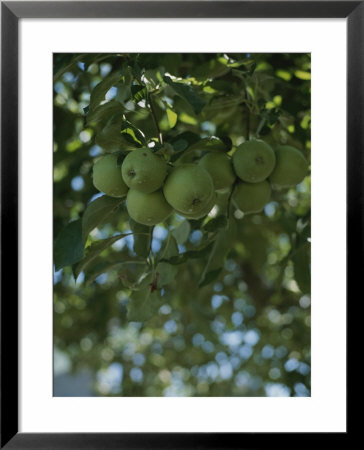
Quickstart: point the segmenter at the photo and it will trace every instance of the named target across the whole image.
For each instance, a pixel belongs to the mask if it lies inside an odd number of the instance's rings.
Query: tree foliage
[[[174,213],[164,222],[153,227],[138,224],[128,217],[124,199],[101,195],[92,184],[92,168],[95,158],[108,153],[117,154],[119,166],[131,150],[147,146],[172,164],[197,161],[208,152],[222,152],[231,156],[240,144],[251,138],[262,139],[274,148],[282,144],[294,146],[310,161],[310,55],[303,54],[54,54],[54,250],[55,266],[54,287],[54,340],[56,352],[69,360],[72,371],[86,369],[93,374],[95,395],[154,396],[166,395],[221,396],[310,395],[310,174],[298,185],[285,190],[273,190],[270,201],[261,213],[244,215],[232,202],[232,192],[228,189],[218,194],[215,206],[207,217],[192,221]]]

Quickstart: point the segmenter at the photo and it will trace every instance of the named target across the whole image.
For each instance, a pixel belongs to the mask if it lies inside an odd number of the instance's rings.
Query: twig
[[[238,178],[236,178],[231,188],[231,190],[228,198],[227,205],[227,218],[228,220],[230,216],[231,202],[233,193],[238,183]]]
[[[154,271],[155,268],[155,260],[152,249],[153,236],[154,226],[152,226],[149,234],[150,238],[149,253],[150,262]]]
[[[250,109],[247,103],[245,106],[247,112],[246,125],[246,133],[245,137],[247,141],[250,139]],[[246,84],[245,86],[245,90],[247,102],[250,102],[250,95],[248,91]]]
[[[155,127],[158,135],[158,139],[160,144],[163,145],[163,137],[159,127],[158,121],[156,115],[155,110],[150,92],[147,96],[151,112]]]
[[[206,264],[201,275],[199,282],[199,284],[203,281],[205,277],[210,266],[212,260],[216,251],[216,250],[218,243],[219,236],[217,236],[212,247],[211,251]]]

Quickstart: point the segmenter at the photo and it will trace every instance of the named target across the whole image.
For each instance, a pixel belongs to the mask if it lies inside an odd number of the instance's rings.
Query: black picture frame
[[[349,314],[349,300],[362,291],[359,286],[363,266],[361,262],[363,244],[363,199],[364,97],[364,1],[184,1],[52,2],[17,2],[1,2],[1,444],[1,448],[18,449],[75,449],[200,448],[260,448],[277,440],[282,445],[281,433],[77,433],[18,433],[18,426],[18,281],[18,118],[18,53],[18,21],[23,18],[234,18],[346,18],[347,22],[347,226],[347,311]],[[285,440],[292,445],[309,443],[310,433],[293,433],[284,435]],[[350,426],[348,421],[347,433],[333,433],[338,444],[349,437]],[[323,433],[316,433],[315,443],[328,436]]]

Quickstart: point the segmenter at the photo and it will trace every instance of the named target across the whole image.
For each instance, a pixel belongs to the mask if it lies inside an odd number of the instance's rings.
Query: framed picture
[[[118,1],[114,2],[2,2],[1,229],[1,448],[246,448],[263,446],[266,439],[309,440],[311,435],[347,439],[347,302],[358,290],[362,231],[363,159],[363,41],[364,7],[362,2]]]

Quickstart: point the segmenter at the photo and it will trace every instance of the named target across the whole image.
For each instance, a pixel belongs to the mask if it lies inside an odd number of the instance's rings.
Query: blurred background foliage
[[[219,251],[211,262],[211,268],[224,266],[211,283],[199,288],[198,281],[207,258],[191,259],[177,267],[170,281],[160,292],[160,307],[150,320],[143,322],[128,321],[127,313],[130,291],[121,280],[135,275],[136,266],[117,266],[118,262],[134,256],[132,235],[117,241],[100,255],[102,271],[96,265],[92,273],[81,272],[75,282],[70,266],[54,272],[54,395],[151,396],[310,396],[310,178],[309,174],[296,188],[275,192],[262,213],[243,216],[238,210],[232,213],[229,229],[219,237]],[[157,141],[157,133],[143,90],[143,85],[154,92],[155,113],[167,147],[176,152],[199,139],[217,136],[230,153],[249,136],[264,138],[270,145],[289,144],[295,146],[310,160],[310,54],[199,54],[54,54],[54,237],[69,223],[81,217],[88,203],[99,195],[92,183],[92,166],[94,158],[103,153],[123,148],[132,148],[141,129],[146,142]],[[152,252],[159,252],[167,238],[168,230],[173,230],[180,252],[197,248],[202,238],[201,221],[188,221],[174,214],[166,223],[156,226],[153,231]],[[88,244],[131,229],[124,204],[90,233]],[[115,135],[104,111],[110,107],[114,115],[120,113],[130,126],[124,135]],[[93,120],[87,120],[92,92],[104,81],[104,88],[101,92],[101,106]],[[185,85],[184,95],[177,95],[172,85],[176,80]],[[226,204],[226,195],[221,195],[212,217]]]

